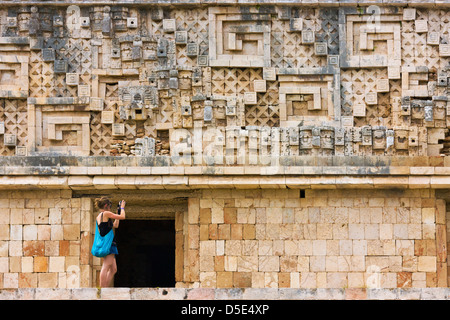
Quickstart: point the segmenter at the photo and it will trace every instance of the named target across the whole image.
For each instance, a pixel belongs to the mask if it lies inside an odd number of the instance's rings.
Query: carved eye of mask
[[[304,140],[310,140],[311,138],[311,134],[304,132],[302,133],[301,134],[301,138]]]
[[[379,139],[385,138],[384,137],[384,132],[382,131],[374,131],[374,138]]]

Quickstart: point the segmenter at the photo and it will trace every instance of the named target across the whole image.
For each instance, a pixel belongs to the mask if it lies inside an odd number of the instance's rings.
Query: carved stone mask
[[[126,43],[122,46],[121,50],[122,58],[123,61],[127,61],[132,60],[132,49],[130,45],[131,44]]]
[[[28,13],[22,13],[18,15],[18,23],[19,31],[24,32],[22,31],[27,31],[29,28],[30,14]]]
[[[345,143],[345,129],[343,128],[336,128],[335,133],[335,142],[334,142],[336,146],[343,146]]]
[[[386,144],[385,131],[381,129],[377,129],[373,130],[373,149],[384,149],[386,148]]]
[[[424,106],[421,104],[420,103],[412,102],[411,105],[411,113],[412,119],[424,119],[425,115],[425,113]]]
[[[332,130],[322,129],[320,133],[321,139],[321,148],[326,149],[334,149],[334,130]]]
[[[312,147],[312,132],[309,130],[301,130],[300,133],[300,143],[301,149],[311,149]]]
[[[395,133],[395,138],[394,143],[395,147],[397,150],[401,150],[408,149],[408,131],[406,130],[396,130]]]

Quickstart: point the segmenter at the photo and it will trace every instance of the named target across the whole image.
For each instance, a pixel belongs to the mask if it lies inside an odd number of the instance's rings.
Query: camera
[[[121,203],[119,200],[119,204],[117,206],[117,214],[120,215],[121,213],[121,205],[120,207]]]

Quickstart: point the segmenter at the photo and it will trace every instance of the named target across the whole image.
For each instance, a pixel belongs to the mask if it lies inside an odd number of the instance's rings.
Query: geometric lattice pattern
[[[371,154],[438,155],[445,152],[441,141],[448,135],[450,70],[450,12],[449,8],[403,7],[320,7],[274,6],[169,8],[163,7],[141,8],[102,5],[93,7],[62,6],[48,7],[11,7],[0,12],[8,19],[0,19],[0,135],[0,154],[17,155],[67,152],[80,155],[115,155],[170,154],[176,130],[212,129],[241,128],[248,144],[248,129],[279,128],[286,133],[280,135],[280,154]],[[152,139],[148,150],[142,150],[142,138]]]

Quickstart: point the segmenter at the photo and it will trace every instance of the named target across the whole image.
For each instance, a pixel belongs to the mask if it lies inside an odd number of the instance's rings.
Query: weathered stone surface
[[[239,300],[246,296],[245,300],[251,299],[256,300],[284,300],[288,299],[293,300],[314,300],[335,299],[358,300],[362,299],[367,300],[448,300],[449,288],[427,288],[405,289],[319,289],[279,289],[208,289],[207,292],[212,292],[216,300]],[[189,292],[198,291],[195,289],[183,289],[165,288],[161,289],[151,288],[132,288],[110,289],[106,295],[97,295],[97,289],[93,288],[89,289],[1,289],[0,293],[4,300],[37,300],[60,299],[72,299],[109,300],[114,294],[118,297],[128,297],[128,300],[159,300],[164,299],[168,295],[175,299],[184,297],[188,300],[197,300],[198,296],[195,295],[189,296]],[[163,297],[157,293],[162,290],[168,292]],[[179,293],[175,297],[170,291],[175,291]],[[131,296],[126,294],[131,292]]]
[[[445,1],[398,2],[386,7],[382,1],[305,1],[296,4],[217,1],[213,4],[158,1],[110,2],[101,0],[78,0],[69,4],[31,0],[20,5],[15,1],[0,1],[0,87],[0,266],[0,295],[6,299],[368,299],[447,299],[448,291],[431,289],[447,286],[447,203],[450,171],[449,36],[446,26],[450,13]],[[134,206],[131,218],[175,218],[176,234],[175,289],[104,288],[96,290],[102,260],[90,257],[95,212],[90,199],[96,194],[128,195]]]
[[[247,141],[246,149],[270,155],[402,155],[417,156],[446,154],[447,101],[448,57],[445,44],[436,36],[440,30],[439,21],[446,21],[448,13],[443,3],[430,2],[445,9],[430,7],[390,8],[379,4],[376,21],[372,21],[369,4],[362,3],[357,11],[353,2],[345,0],[345,7],[326,7],[330,1],[308,3],[308,10],[295,7],[246,3],[246,7],[194,6],[196,15],[188,18],[190,10],[179,3],[163,11],[162,7],[151,8],[127,4],[111,8],[96,0],[97,8],[88,14],[80,9],[75,1],[70,7],[58,6],[43,7],[41,1],[31,1],[37,6],[22,11],[8,0],[8,18],[2,24],[1,45],[12,45],[15,59],[0,47],[0,59],[9,71],[0,84],[0,93],[7,104],[20,110],[20,124],[5,112],[3,155],[84,155],[141,156],[151,154],[178,156],[194,147],[192,136],[196,130],[205,134],[211,127],[234,131],[242,142]],[[414,61],[400,52],[410,50],[413,35],[425,37],[425,43],[440,47],[439,56],[429,60],[427,51]],[[223,137],[213,148],[222,151],[235,149],[236,140]],[[175,24],[177,18],[195,20],[197,29]],[[41,33],[50,32],[52,23],[60,23],[50,38],[43,38]],[[75,50],[69,53],[57,41],[62,38]],[[152,147],[143,153],[142,142],[150,139]],[[242,164],[237,158],[227,157],[227,163]],[[20,128],[19,134],[10,132],[11,124]],[[142,21],[153,27],[148,30],[139,26]],[[289,10],[287,17],[279,15],[280,10]],[[383,46],[374,46],[374,41],[384,42]],[[375,39],[377,32],[383,34],[382,39]]]

